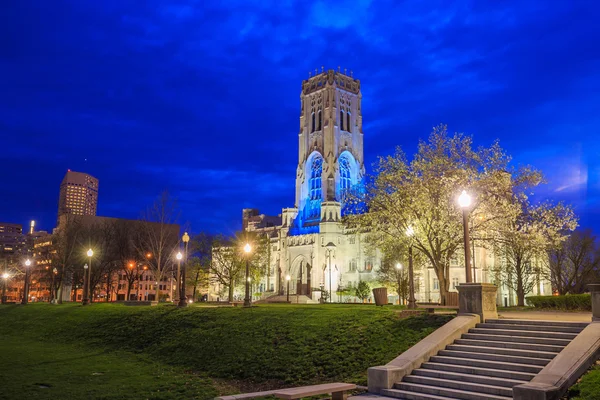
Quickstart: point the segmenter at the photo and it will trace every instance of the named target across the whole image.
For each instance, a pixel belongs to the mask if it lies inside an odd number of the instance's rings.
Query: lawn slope
[[[91,351],[101,350],[104,356],[122,359],[124,354],[129,354],[131,362],[148,362],[149,368],[168,368],[168,374],[187,371],[203,382],[205,396],[212,397],[215,389],[206,384],[205,377],[210,377],[212,381],[234,386],[243,391],[341,380],[365,384],[367,367],[386,363],[440,326],[451,317],[425,316],[399,320],[395,309],[355,305],[307,305],[301,306],[283,305],[263,306],[250,309],[189,307],[185,309],[166,306],[148,308],[126,307],[118,305],[95,304],[88,308],[75,305],[54,306],[43,304],[33,304],[25,307],[13,306],[0,307],[0,336],[25,339],[31,343],[43,344],[49,348],[55,345],[71,346],[76,345]],[[196,385],[192,390],[200,393],[201,382]],[[229,391],[221,386],[218,392]],[[151,369],[144,374],[155,374]]]

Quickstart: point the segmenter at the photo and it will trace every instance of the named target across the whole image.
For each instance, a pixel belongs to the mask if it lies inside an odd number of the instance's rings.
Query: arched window
[[[321,130],[322,128],[322,112],[320,109],[318,112],[318,121],[317,130]]]
[[[346,129],[347,131],[351,131],[351,114],[349,111],[347,114],[347,118]]]
[[[323,161],[321,157],[316,157],[313,161],[311,169],[311,173],[309,181],[309,188],[310,200],[321,200],[322,196],[322,163]]]
[[[315,114],[316,113],[312,112],[311,117],[311,132],[314,132],[315,130]]]
[[[339,183],[340,189],[340,193],[350,188],[351,184],[350,164],[347,157],[341,157],[338,162],[339,166],[340,179]]]
[[[341,109],[340,112],[340,130],[344,130],[344,113]]]

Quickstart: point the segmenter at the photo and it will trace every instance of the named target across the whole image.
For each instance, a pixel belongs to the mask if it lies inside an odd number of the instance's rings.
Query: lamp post
[[[88,274],[88,265],[87,263],[83,266],[84,270],[83,285],[84,285],[82,299],[82,305],[84,306],[88,304],[89,304],[88,293],[88,278],[87,280]]]
[[[412,226],[408,226],[405,232],[409,239],[409,296],[407,309],[416,309],[416,304],[414,282],[414,278],[413,255],[413,241],[412,237],[414,236],[414,230]]]
[[[289,292],[290,279],[291,279],[290,275],[286,275],[287,287],[287,300],[288,304],[290,301],[289,297],[290,293]]]
[[[185,231],[182,237],[182,241],[184,242],[184,249],[185,257],[183,267],[181,273],[181,281],[178,283],[180,291],[180,298],[178,306],[181,307],[187,307],[188,304],[186,294],[186,283],[185,285],[186,277],[186,273],[187,259],[188,255],[187,253],[188,247],[188,243],[190,239],[189,235]]]
[[[398,272],[397,278],[398,286],[398,294],[399,298],[398,302],[399,306],[404,300],[401,295],[401,289],[403,282],[402,283],[403,275],[402,277],[403,267],[401,263],[397,263],[395,267]]]
[[[87,255],[89,259],[87,275],[87,286],[88,290],[87,291],[88,296],[84,301],[83,305],[89,304],[93,299],[93,291],[91,285],[91,279],[92,265],[91,263],[92,257],[94,253],[92,249],[91,248],[87,250]]]
[[[471,258],[469,246],[469,233],[468,220],[469,208],[471,205],[471,197],[464,189],[458,199],[458,203],[462,209],[463,219],[464,241],[465,266],[466,278],[467,283],[472,283],[471,264]]]
[[[332,303],[332,273],[331,258],[332,254],[334,251],[336,246],[333,242],[329,242],[325,247],[326,247],[326,257],[328,258],[329,270],[329,302]]]
[[[31,262],[28,258],[25,262],[26,271],[24,285],[24,293],[21,304],[25,305],[28,303],[29,291],[29,286],[30,268]]]
[[[9,274],[5,272],[2,275],[3,282],[1,300],[1,304],[5,304],[7,299],[6,298],[6,294],[7,282],[10,276]]]
[[[50,290],[50,301],[51,303],[55,303],[55,278],[58,272],[57,268],[53,268],[52,273],[52,278]]]
[[[180,295],[180,285],[179,287],[180,278],[181,260],[183,257],[182,253],[180,252],[178,252],[176,256],[177,262],[178,262],[177,266],[176,285],[176,292],[179,297]]]
[[[249,284],[250,279],[249,276],[249,260],[252,249],[249,243],[246,243],[243,249],[246,255],[245,276],[246,276],[245,289],[244,307],[251,307],[250,295]]]

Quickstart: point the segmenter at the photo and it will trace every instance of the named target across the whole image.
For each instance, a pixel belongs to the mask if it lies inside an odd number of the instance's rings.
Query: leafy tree
[[[399,147],[394,155],[380,158],[374,176],[368,179],[364,191],[348,194],[345,200],[351,205],[349,209],[367,209],[366,213],[346,215],[345,222],[350,229],[367,234],[372,245],[379,248],[388,248],[412,241],[415,254],[419,253],[433,269],[439,281],[441,300],[445,302],[450,283],[450,262],[453,257],[463,255],[463,239],[462,212],[457,203],[457,199],[463,189],[468,190],[475,199],[470,210],[471,220],[469,229],[472,236],[482,235],[489,225],[500,223],[508,213],[514,192],[522,192],[541,182],[541,175],[528,167],[510,171],[509,164],[510,159],[496,141],[489,147],[473,148],[471,137],[460,134],[448,135],[446,126],[441,125],[434,128],[427,142],[420,141],[417,153],[409,163]],[[406,233],[410,226],[415,234],[409,238]],[[477,215],[486,215],[482,220]]]
[[[550,270],[550,278],[553,287],[557,290],[560,295],[583,293],[587,284],[593,282],[598,278],[597,274],[600,267],[600,246],[598,246],[596,236],[588,229],[586,230],[573,232],[565,241],[556,246],[550,248],[548,257]]]
[[[544,275],[540,259],[546,255],[546,251],[551,244],[560,242],[563,237],[561,233],[575,229],[577,223],[572,209],[562,204],[553,205],[548,202],[534,206],[525,198],[516,198],[513,203],[518,212],[511,218],[505,219],[504,223],[495,225],[500,227],[495,236],[495,254],[502,260],[496,268],[502,282],[516,292],[518,306],[524,306],[525,295],[531,291]]]
[[[370,295],[370,291],[371,289],[369,283],[365,281],[360,281],[357,285],[355,289],[355,294],[360,300],[364,302]]]
[[[253,232],[239,232],[232,237],[217,236],[213,241],[212,250],[212,259],[210,265],[210,281],[228,289],[228,301],[232,303],[235,286],[238,284],[244,284],[246,262],[248,259],[250,276],[253,281],[259,278],[264,269],[261,263],[266,252],[263,239]],[[249,255],[244,252],[244,247],[246,243],[251,244],[252,250]]]

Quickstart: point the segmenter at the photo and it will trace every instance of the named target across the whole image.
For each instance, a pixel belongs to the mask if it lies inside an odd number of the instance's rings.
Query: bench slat
[[[332,383],[330,384],[324,384],[284,389],[275,391],[274,395],[281,399],[290,400],[317,395],[352,390],[356,389],[356,384],[340,383]]]

